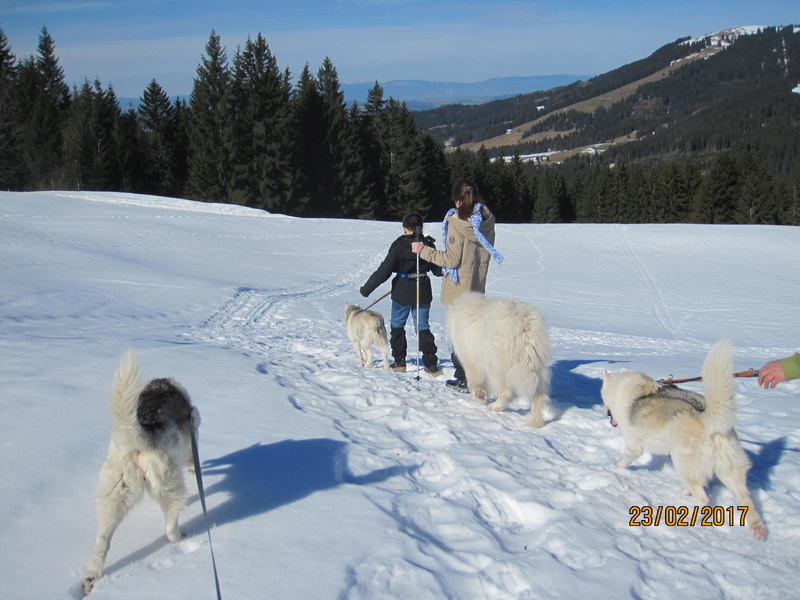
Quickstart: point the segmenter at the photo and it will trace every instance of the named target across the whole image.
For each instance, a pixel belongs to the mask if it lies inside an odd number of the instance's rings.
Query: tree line
[[[190,100],[172,100],[154,78],[143,92],[137,109],[121,110],[113,87],[96,80],[69,89],[55,53],[55,42],[44,27],[40,35],[36,55],[17,61],[0,29],[0,186],[15,190],[69,189],[110,190],[184,197],[196,200],[233,203],[290,215],[322,217],[397,218],[414,209],[426,213],[449,194],[449,173],[443,148],[415,125],[409,108],[394,99],[385,99],[377,81],[363,107],[346,104],[334,65],[327,57],[315,75],[307,64],[293,86],[288,69],[282,72],[261,33],[236,50],[230,61],[218,35],[212,31],[197,69]]]
[[[212,31],[197,69],[190,98],[172,100],[154,78],[143,92],[136,109],[121,110],[113,87],[96,80],[69,89],[56,57],[54,40],[43,27],[36,55],[17,61],[0,28],[0,187],[13,190],[71,189],[144,193],[237,204],[294,216],[396,219],[414,209],[436,220],[450,207],[450,184],[464,177],[474,180],[501,222],[671,222],[800,224],[800,175],[795,167],[792,176],[776,179],[768,159],[760,150],[724,148],[712,155],[675,157],[651,162],[615,157],[576,158],[564,164],[542,167],[523,162],[517,151],[510,161],[494,159],[487,151],[446,153],[441,143],[420,128],[405,104],[384,96],[377,81],[363,106],[345,103],[334,64],[326,58],[315,74],[307,64],[294,84],[289,70],[281,70],[261,33],[236,50],[230,61],[218,35]]]

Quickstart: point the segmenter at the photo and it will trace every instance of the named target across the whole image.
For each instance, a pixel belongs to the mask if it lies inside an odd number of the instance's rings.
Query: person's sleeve
[[[432,263],[428,263],[428,266],[432,274],[437,277],[441,277],[443,273],[442,271],[442,267],[436,264]],[[424,239],[426,247],[436,250],[434,239],[430,237]]]
[[[362,296],[367,297],[379,286],[392,276],[395,262],[395,258],[391,248],[385,259],[374,273],[370,276],[365,284],[359,290]]]
[[[794,355],[781,360],[781,362],[786,380],[800,379],[800,353],[793,354]]]
[[[447,268],[456,268],[460,266],[463,246],[465,239],[461,236],[454,236],[454,242],[448,246],[447,251],[439,251],[424,245],[420,253],[420,258],[430,263]]]

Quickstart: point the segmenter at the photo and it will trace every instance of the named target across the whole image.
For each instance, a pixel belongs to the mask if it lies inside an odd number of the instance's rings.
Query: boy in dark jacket
[[[362,296],[367,297],[379,286],[396,273],[392,283],[392,292],[391,333],[390,340],[394,361],[389,367],[395,371],[405,371],[407,347],[405,327],[409,314],[413,315],[415,321],[419,317],[419,345],[423,357],[424,371],[435,377],[439,375],[437,352],[434,338],[429,326],[429,315],[432,298],[431,283],[427,273],[431,272],[436,276],[442,276],[442,268],[419,259],[419,273],[417,273],[417,255],[411,251],[411,243],[415,241],[415,231],[422,232],[423,222],[421,215],[415,212],[405,216],[402,222],[403,234],[392,243],[383,262],[360,289]],[[425,235],[421,240],[425,245],[435,248],[434,239]],[[416,314],[418,282],[419,284],[419,315]]]

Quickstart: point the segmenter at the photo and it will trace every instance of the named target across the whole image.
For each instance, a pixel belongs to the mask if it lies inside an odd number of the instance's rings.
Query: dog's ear
[[[603,379],[604,382],[608,380],[611,376],[609,372],[605,369],[604,368]]]
[[[622,369],[621,367],[620,374],[626,373],[629,373],[630,371],[626,368],[623,367]]]

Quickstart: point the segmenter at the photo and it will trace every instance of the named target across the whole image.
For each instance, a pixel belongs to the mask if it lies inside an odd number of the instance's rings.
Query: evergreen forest
[[[640,87],[634,97],[590,113],[560,110],[576,102],[632,82],[697,50],[692,45],[672,43],[647,58],[592,80],[548,91],[549,120],[537,127],[560,131],[557,137],[507,148],[445,149],[445,139],[481,140],[510,125],[541,117],[542,94],[524,95],[475,107],[456,106],[415,114],[397,100],[385,97],[377,81],[363,106],[345,103],[335,66],[326,58],[314,73],[307,64],[298,77],[280,68],[261,33],[229,55],[219,35],[211,33],[196,71],[190,98],[173,100],[154,78],[142,93],[137,108],[121,109],[112,85],[95,80],[69,87],[57,57],[55,40],[42,28],[36,54],[18,60],[0,28],[0,188],[14,191],[59,190],[121,191],[236,204],[294,216],[395,220],[416,209],[428,220],[438,220],[450,206],[450,186],[461,178],[473,179],[500,222],[663,222],[800,224],[800,95],[786,92],[788,82],[800,83],[800,36],[788,27],[742,38],[713,60],[691,62],[667,79]],[[598,155],[579,155],[560,164],[525,163],[520,154],[540,150],[545,145],[596,142],[619,134],[641,138]],[[732,51],[743,46],[747,61]],[[716,85],[727,85],[727,94],[720,95]]]

